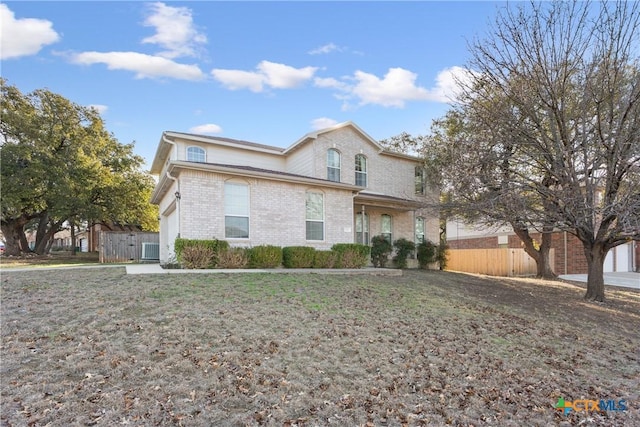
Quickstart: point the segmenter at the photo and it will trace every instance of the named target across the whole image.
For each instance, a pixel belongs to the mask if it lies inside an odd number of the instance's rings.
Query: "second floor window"
[[[187,161],[204,163],[205,161],[206,163],[206,155],[205,150],[200,147],[192,146],[187,148]]]
[[[364,155],[358,154],[355,158],[355,185],[363,187],[367,187],[367,160]]]
[[[424,168],[420,166],[416,166],[415,171],[415,194],[422,195],[426,195],[426,187],[425,172]]]
[[[340,154],[337,150],[333,149],[329,149],[327,153],[327,179],[336,182],[340,182],[340,173],[341,163]]]

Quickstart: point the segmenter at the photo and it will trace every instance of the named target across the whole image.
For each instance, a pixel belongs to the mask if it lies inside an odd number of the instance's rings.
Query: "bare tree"
[[[575,234],[583,245],[588,267],[587,300],[604,301],[603,263],[609,250],[632,239],[640,239],[640,3],[619,1],[595,3],[575,1],[521,4],[504,9],[485,38],[474,41],[470,47],[473,58],[470,64],[469,82],[459,100],[459,111],[479,139],[483,137],[496,148],[484,153],[485,168],[503,177],[493,187],[498,207],[508,203],[521,209],[528,223],[558,228]],[[480,187],[490,191],[493,185],[480,175],[475,177]],[[526,198],[509,199],[516,194],[527,194]],[[505,184],[517,191],[505,191]]]

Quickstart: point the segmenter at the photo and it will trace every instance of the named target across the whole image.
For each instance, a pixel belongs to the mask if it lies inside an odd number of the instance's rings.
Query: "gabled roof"
[[[233,146],[239,146],[243,148],[271,151],[282,153],[285,149],[283,148],[241,140],[214,136],[210,136],[170,131],[166,131],[165,134],[169,136],[175,136],[200,142],[211,143],[218,145]]]
[[[361,134],[366,141],[370,143],[381,152],[385,149],[374,139],[353,122],[351,121],[347,121],[333,126],[308,133],[284,150],[283,154],[287,154],[291,152],[312,140],[317,139],[320,135],[344,128],[349,127],[353,128],[357,132]]]
[[[235,139],[171,131],[166,131],[162,134],[157,151],[152,164],[151,169],[151,174],[160,174],[172,148],[170,142],[167,142],[167,138],[171,139],[178,138],[189,140],[200,143],[224,146],[246,150],[256,151],[268,154],[280,156],[285,156],[309,142],[316,139],[321,135],[345,128],[350,127],[362,136],[364,140],[374,146],[380,154],[393,156],[410,160],[414,160],[421,161],[417,157],[387,150],[357,125],[351,121],[347,121],[327,128],[308,133],[287,148],[278,147]]]

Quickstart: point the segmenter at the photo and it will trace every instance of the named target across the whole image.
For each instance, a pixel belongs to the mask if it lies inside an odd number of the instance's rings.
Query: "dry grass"
[[[1,422],[2,426],[157,425],[397,426],[406,425],[520,426],[525,425],[640,425],[640,292],[610,291],[606,306],[582,302],[583,289],[556,282],[490,279],[453,273],[407,271],[403,277],[271,274],[126,276],[123,267],[87,270],[2,272]],[[629,408],[626,412],[573,412],[565,416],[552,408],[558,399],[625,399]]]

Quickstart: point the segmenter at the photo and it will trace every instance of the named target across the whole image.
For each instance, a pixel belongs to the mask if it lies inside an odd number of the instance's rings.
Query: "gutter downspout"
[[[181,232],[180,234],[181,226],[180,228],[181,220],[180,202],[181,196],[180,187],[180,183],[177,177],[172,176],[168,170],[166,172],[166,176],[176,184],[176,199],[177,231],[177,236],[179,239]],[[175,154],[175,160],[178,160],[178,149],[176,143],[166,138],[164,132],[162,136],[162,141],[173,146]]]

